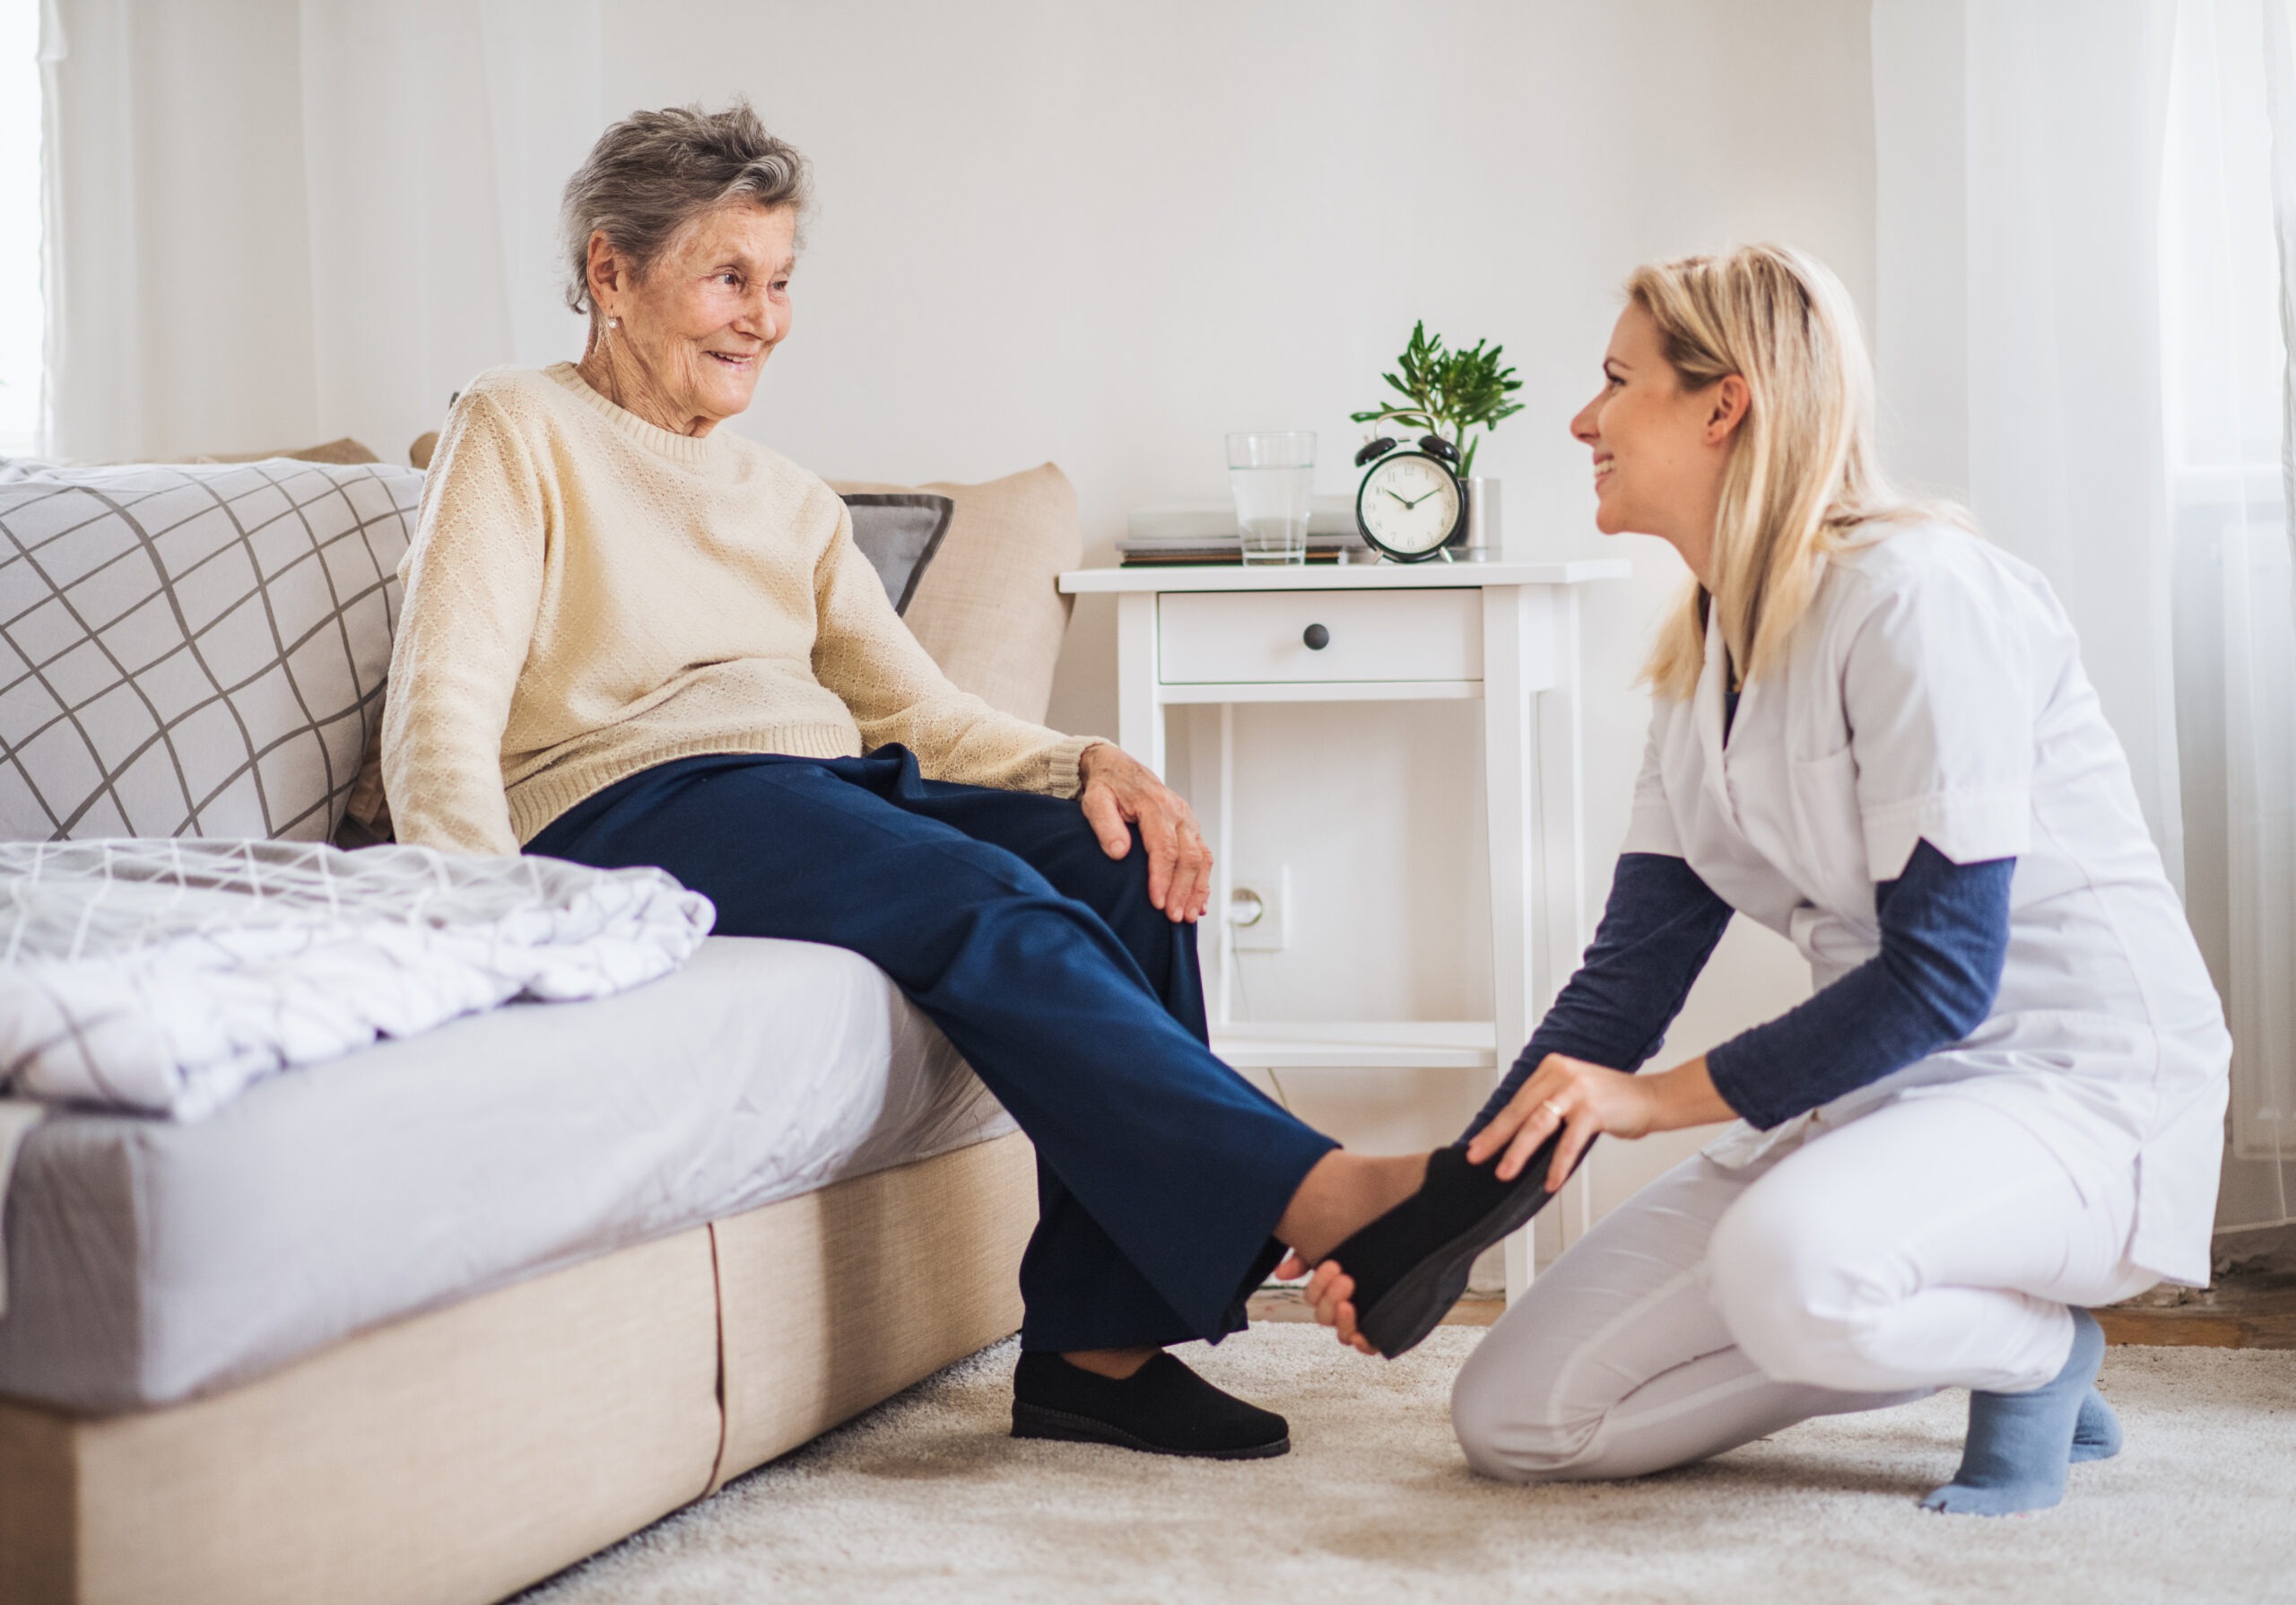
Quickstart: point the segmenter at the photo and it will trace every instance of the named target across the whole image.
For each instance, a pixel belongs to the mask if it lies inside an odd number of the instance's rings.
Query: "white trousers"
[[[1697,1156],[1650,1183],[1562,1255],[1502,1317],[1463,1368],[1453,1391],[1454,1428],[1474,1470],[1510,1481],[1632,1477],[1700,1460],[1814,1416],[1884,1408],[1952,1385],[2013,1392],[2042,1386],[2064,1367],[2073,1338],[2068,1305],[2089,1307],[2131,1295],[2158,1279],[2125,1261],[2134,1208],[2134,1178],[2083,1179],[2087,1199],[2054,1152],[2024,1126],[1975,1098],[1934,1095],[1896,1101],[1737,1171]]]

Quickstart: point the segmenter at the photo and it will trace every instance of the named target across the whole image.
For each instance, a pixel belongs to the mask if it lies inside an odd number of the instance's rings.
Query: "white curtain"
[[[2225,999],[2236,1044],[2234,1106],[2220,1226],[2291,1220],[2296,1078],[2296,623],[2280,454],[2287,394],[2263,62],[2266,0],[1876,0],[1873,15],[1877,170],[1877,353],[1890,458],[1920,486],[1969,502],[1987,535],[2047,571],[2082,632],[2087,667],[2129,756],[2141,803]]]
[[[570,173],[602,126],[597,0],[53,0],[43,51],[53,62],[51,348],[53,450],[80,459],[289,448],[350,433],[391,459],[439,420],[450,394],[487,365],[551,361],[578,351],[578,327],[558,302],[548,174]]]
[[[2234,1087],[2220,1225],[2232,1229],[2296,1220],[2296,602],[2284,457],[2290,394],[2283,308],[2288,298],[2286,222],[2275,231],[2275,191],[2283,214],[2296,175],[2296,105],[2291,103],[2287,0],[2180,0],[2163,188],[2163,324],[2169,345],[2170,458],[2179,554],[2180,708],[2187,728],[2191,877],[2194,922],[2218,974],[2235,1041]]]

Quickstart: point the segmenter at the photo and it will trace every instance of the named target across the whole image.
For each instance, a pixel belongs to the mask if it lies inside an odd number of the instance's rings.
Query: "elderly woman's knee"
[[[1149,899],[1150,858],[1136,825],[1129,825],[1129,846],[1123,859],[1110,858],[1091,826],[1080,816],[1059,827],[1074,833],[1074,842],[1065,856],[1069,868],[1064,878],[1069,893],[1091,907],[1111,925],[1120,927],[1126,919],[1143,919],[1156,913]]]

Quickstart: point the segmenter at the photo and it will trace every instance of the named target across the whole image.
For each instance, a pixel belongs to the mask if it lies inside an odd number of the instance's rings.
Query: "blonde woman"
[[[1740,1123],[1599,1223],[1510,1309],[1457,1380],[1453,1422],[1473,1467],[1512,1481],[1630,1477],[1702,1459],[1812,1416],[1874,1409],[1956,1386],[1973,1391],[1961,1470],[1925,1502],[1936,1510],[1998,1514],[2056,1505],[2070,1462],[2113,1454],[2120,1430],[2094,1385],[2103,1338],[2087,1311],[2164,1279],[2205,1283],[2230,1050],[2218,1001],[2137,807],[2125,758],[2081,667],[2074,632],[2043,578],[1945,515],[1893,499],[1874,461],[1871,372],[1845,292],[1822,266],[1790,250],[1761,246],[1637,271],[1606,354],[1603,389],[1571,426],[1593,454],[1601,529],[1665,536],[1697,578],[1652,657],[1653,728],[1607,912],[1585,961],[1478,1121],[1466,1157],[1559,1187],[1598,1132],[1625,1138],[1734,1118]],[[1786,1015],[1661,1073],[1632,1074],[1653,1052],[1734,912],[1793,939],[1813,968],[1815,996]],[[1320,1313],[1363,1347],[1344,1252],[1310,1283]]]

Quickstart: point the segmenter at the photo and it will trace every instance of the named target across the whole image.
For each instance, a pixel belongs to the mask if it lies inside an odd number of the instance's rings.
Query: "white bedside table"
[[[1578,959],[1584,946],[1585,871],[1579,794],[1582,712],[1578,680],[1578,586],[1630,575],[1624,560],[1569,562],[1090,569],[1061,575],[1063,593],[1116,595],[1118,609],[1119,744],[1162,773],[1166,766],[1164,710],[1176,705],[1220,705],[1217,777],[1197,773],[1196,806],[1208,825],[1216,860],[1213,910],[1225,915],[1231,861],[1232,706],[1243,702],[1482,699],[1492,885],[1493,1020],[1365,1024],[1233,1022],[1229,1005],[1231,928],[1223,916],[1213,919],[1213,1048],[1237,1068],[1456,1068],[1500,1074]],[[1567,1243],[1586,1228],[1585,1171],[1553,1207],[1576,1215],[1559,1223]],[[1528,1284],[1527,1234],[1518,1234],[1507,1252],[1509,1298]]]

